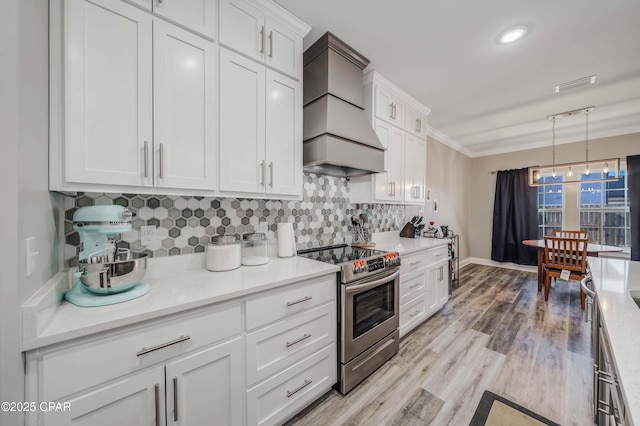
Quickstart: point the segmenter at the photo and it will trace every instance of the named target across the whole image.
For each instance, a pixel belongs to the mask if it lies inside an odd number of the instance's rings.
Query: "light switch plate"
[[[35,271],[36,267],[36,258],[39,253],[35,249],[35,237],[30,237],[25,240],[25,274],[27,277],[32,275]]]

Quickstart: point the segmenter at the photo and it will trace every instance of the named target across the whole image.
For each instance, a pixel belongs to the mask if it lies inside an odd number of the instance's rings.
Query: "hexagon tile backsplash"
[[[120,238],[119,247],[127,247],[136,253],[146,253],[156,257],[204,252],[211,236],[221,234],[242,234],[260,230],[260,222],[266,222],[268,239],[275,238],[278,223],[292,221],[298,249],[340,243],[351,236],[352,229],[350,215],[369,211],[373,232],[398,230],[404,225],[405,209],[403,205],[369,204],[350,204],[350,188],[347,179],[305,173],[303,197],[302,201],[192,197],[156,195],[81,193],[74,197],[65,197],[65,259],[67,264],[74,264],[77,260],[79,237],[72,227],[72,215],[79,206],[117,204],[128,207],[136,213],[131,231]],[[140,228],[144,225],[155,225],[157,238],[154,245],[144,248],[141,243]]]

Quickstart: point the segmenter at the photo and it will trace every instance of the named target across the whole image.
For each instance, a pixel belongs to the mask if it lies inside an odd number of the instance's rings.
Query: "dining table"
[[[543,239],[541,240],[523,240],[522,244],[528,246],[537,248],[537,258],[538,280],[538,289],[540,290],[543,284],[543,273],[544,251],[545,244]],[[621,252],[622,248],[614,246],[588,243],[587,248],[587,256],[598,257],[600,253],[606,253]]]

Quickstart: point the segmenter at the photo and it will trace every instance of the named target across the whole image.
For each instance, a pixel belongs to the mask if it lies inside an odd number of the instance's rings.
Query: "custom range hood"
[[[363,106],[362,71],[369,64],[368,60],[332,34],[329,31],[304,52],[303,121],[303,153],[304,171],[314,173],[342,177],[352,177],[384,172],[384,147],[377,137],[366,115]]]

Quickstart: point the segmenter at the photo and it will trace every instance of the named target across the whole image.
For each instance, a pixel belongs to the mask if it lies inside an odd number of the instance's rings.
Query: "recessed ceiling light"
[[[523,26],[516,26],[518,27],[511,28],[505,31],[500,35],[498,39],[499,43],[503,44],[507,44],[515,41],[523,37],[527,32],[527,27]]]

